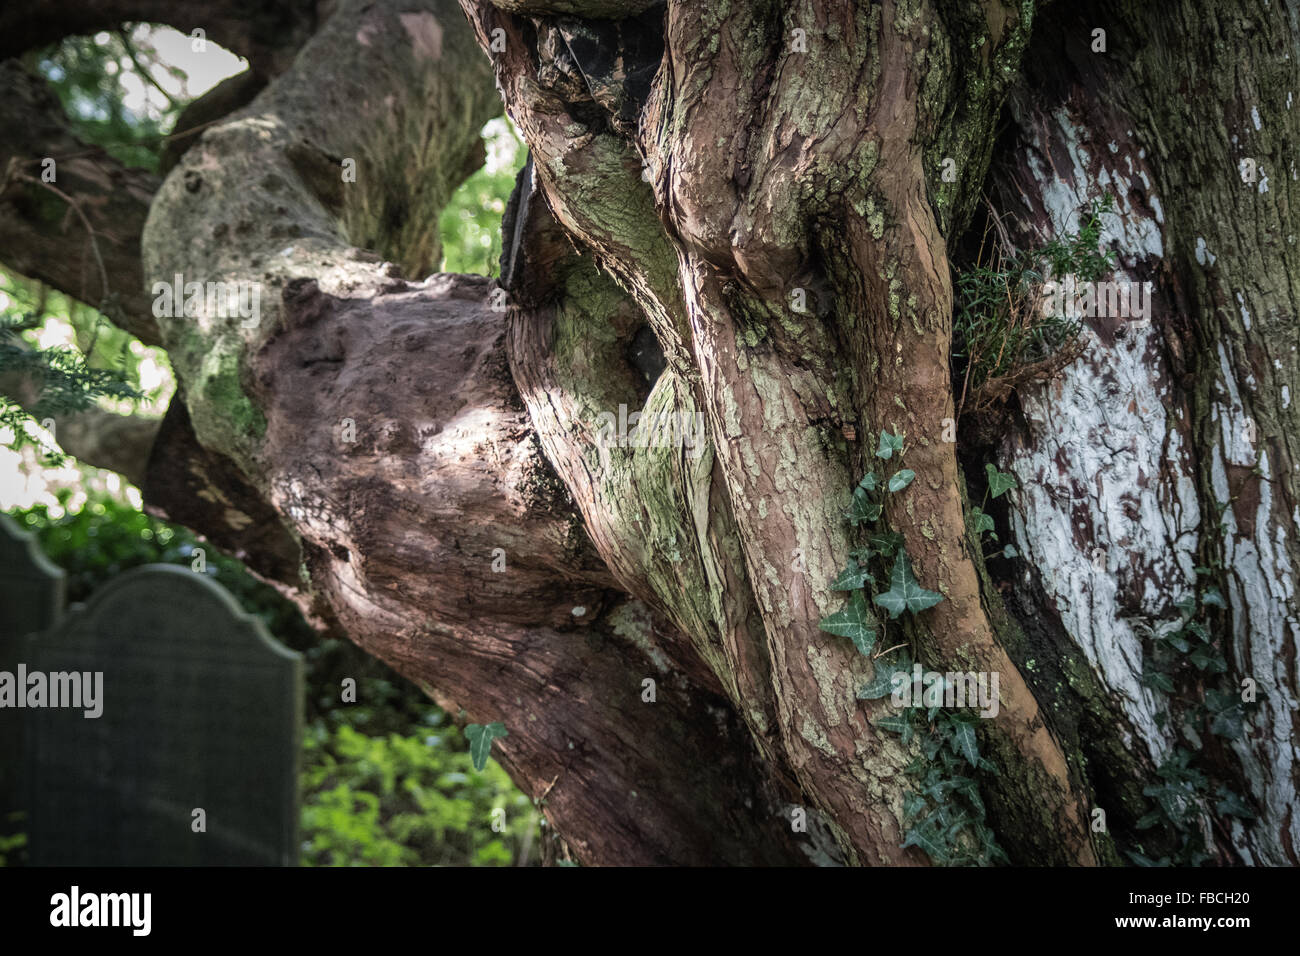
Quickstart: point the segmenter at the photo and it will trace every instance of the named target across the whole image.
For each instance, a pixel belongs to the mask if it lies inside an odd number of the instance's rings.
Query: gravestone
[[[113,580],[52,631],[26,642],[28,671],[102,673],[102,715],[88,718],[81,707],[27,709],[25,713],[30,855],[34,865],[294,865],[298,860],[299,758],[302,729],[302,658],[275,642],[256,619],[244,614],[226,591],[203,574],[176,566],[155,565],[134,569]],[[206,832],[196,832],[200,809]]]
[[[23,655],[23,639],[27,634],[45,631],[59,621],[65,602],[65,573],[46,558],[33,535],[26,532],[9,516],[0,514],[0,672],[14,673]],[[20,768],[23,764],[21,711],[0,707],[0,835],[23,831],[25,824],[11,820],[11,815],[21,808]]]

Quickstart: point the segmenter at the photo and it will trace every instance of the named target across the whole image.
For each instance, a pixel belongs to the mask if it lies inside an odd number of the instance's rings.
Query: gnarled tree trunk
[[[1096,864],[1174,853],[1177,836],[1144,826],[1159,768],[1194,737],[1209,781],[1232,785],[1254,814],[1193,813],[1220,862],[1295,864],[1296,560],[1296,350],[1291,93],[1300,52],[1295,8],[1274,3],[1052,4],[986,2],[652,2],[648,0],[342,0],[320,25],[305,17],[274,37],[312,33],[294,60],[254,28],[236,38],[278,73],[252,102],[206,129],[157,188],[139,239],[145,280],[256,283],[260,316],[134,314],[169,350],[182,390],[154,442],[144,482],[148,502],[242,555],[313,614],[414,679],[462,722],[505,722],[500,759],[581,862],[925,864],[926,854],[904,843],[920,745],[882,727],[890,700],[858,700],[857,689],[887,665],[818,627],[846,601],[831,585],[859,540],[844,515],[884,432],[901,435],[914,482],[885,507],[921,584],[944,598],[894,631],[929,669],[998,674],[1000,706],[979,728],[981,751],[999,770],[978,780],[998,842],[1015,863]],[[1154,283],[1151,323],[1088,319],[1080,357],[997,407],[953,421],[953,270],[990,207],[1013,245],[1028,249],[1077,230],[1081,208],[1108,194],[1102,244],[1117,252],[1117,277]],[[481,158],[478,129],[503,103],[531,151],[504,222],[502,280],[438,274],[437,214]],[[1201,618],[1228,666],[1222,685],[1257,684],[1260,702],[1235,740],[1197,733],[1185,702],[1213,688],[1210,675],[1185,670],[1173,695],[1144,682],[1154,643],[1178,625],[1184,595],[1214,593]],[[6,186],[0,260],[66,287],[77,270],[18,259],[26,236],[85,243],[74,223],[55,230],[17,179]],[[1021,557],[988,564],[966,519],[988,462],[1019,477],[1005,512]],[[642,444],[606,440],[620,408],[704,426],[691,440]],[[126,202],[103,157],[76,195]],[[55,130],[13,152],[28,163],[67,133]],[[1208,73],[1203,64],[1230,49],[1250,68]],[[10,123],[37,95],[5,104]],[[104,16],[143,17],[117,2]]]

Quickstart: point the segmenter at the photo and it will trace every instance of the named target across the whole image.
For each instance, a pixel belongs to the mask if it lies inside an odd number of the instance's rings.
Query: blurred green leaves
[[[512,865],[521,847],[531,845],[539,816],[526,796],[516,791],[502,769],[494,763],[475,771],[463,738],[455,727],[440,728],[437,736],[367,736],[344,724],[331,734],[315,727],[306,742],[303,782],[307,799],[303,809],[303,864],[320,866],[343,865]],[[493,810],[503,810],[504,830],[496,833],[489,823]]]
[[[44,505],[10,513],[20,526],[36,534],[44,553],[67,572],[68,601],[81,602],[109,579],[130,568],[153,562],[190,565],[194,548],[204,547],[207,571],[284,644],[304,654],[307,670],[306,724],[302,760],[302,863],[317,866],[394,865],[513,865],[535,857],[541,815],[495,762],[476,770],[466,737],[415,687],[347,641],[323,639],[304,622],[296,608],[272,588],[251,577],[241,563],[218,552],[184,528],[155,519],[110,496],[94,493],[79,511],[60,516]],[[341,702],[341,681],[346,677],[357,680],[356,704]],[[493,829],[492,811],[504,811],[503,828]],[[65,505],[72,491],[61,492]]]
[[[502,217],[519,169],[523,166],[527,150],[508,120],[498,119],[488,123],[484,129],[484,138],[488,156],[485,166],[473,174],[452,196],[440,217],[440,231],[444,254],[441,271],[496,276],[499,271]]]

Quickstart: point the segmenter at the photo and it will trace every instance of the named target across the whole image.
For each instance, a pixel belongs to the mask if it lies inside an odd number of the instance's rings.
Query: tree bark
[[[1108,193],[1118,198],[1115,214],[1104,217],[1103,245],[1119,251],[1118,278],[1154,283],[1150,324],[1101,318],[1090,323],[1087,349],[1054,382],[1022,393],[1021,412],[1001,445],[1002,458],[1021,480],[1011,513],[1027,560],[1023,601],[1048,617],[1064,667],[1044,679],[1058,682],[1082,657],[1100,692],[1122,715],[1109,734],[1085,733],[1081,747],[1093,771],[1116,781],[1106,787],[1112,820],[1135,813],[1136,795],[1119,781],[1147,776],[1185,740],[1178,705],[1140,683],[1151,637],[1179,620],[1175,602],[1210,582],[1221,588],[1227,608],[1210,610],[1214,638],[1230,660],[1225,685],[1236,690],[1247,677],[1258,684],[1260,703],[1248,734],[1226,747],[1207,737],[1205,761],[1221,779],[1237,782],[1259,814],[1255,821],[1217,821],[1211,844],[1225,861],[1295,866],[1300,823],[1293,811],[1297,768],[1293,738],[1297,708],[1295,565],[1297,559],[1296,410],[1296,280],[1289,262],[1296,226],[1292,211],[1295,175],[1285,156],[1298,131],[1288,104],[1297,71],[1295,11],[1261,4],[1180,3],[1158,9],[1123,3],[1057,6],[1040,26],[1027,59],[1027,80],[1017,97],[995,194],[1028,247],[1076,228],[1081,207]],[[1205,69],[1209,58],[1229,49],[1239,65],[1232,76]],[[1093,30],[1106,29],[1107,52],[1093,52]],[[1207,674],[1184,691],[1198,696],[1214,683]],[[1066,694],[1063,706],[1078,713],[1085,696]],[[1243,175],[1242,159],[1254,162],[1255,176]]]
[[[341,2],[290,66],[242,109],[208,128],[157,189],[143,231],[143,280],[248,282],[263,290],[259,317],[157,314],[156,328],[183,386],[148,459],[146,498],[293,591],[309,614],[410,675],[459,721],[505,722],[500,759],[583,863],[926,863],[904,840],[917,746],[879,727],[889,703],[855,698],[878,665],[818,625],[845,602],[830,586],[856,543],[844,516],[882,430],[902,434],[915,481],[885,514],[939,605],[908,621],[902,634],[927,668],[999,674],[1001,707],[978,736],[1000,773],[979,778],[993,827],[1012,862],[1082,865],[1169,853],[1168,836],[1141,826],[1161,764],[1191,740],[1188,703],[1214,682],[1189,669],[1169,696],[1142,681],[1156,639],[1178,625],[1180,597],[1218,585],[1227,607],[1205,609],[1212,641],[1228,658],[1227,687],[1255,680],[1262,702],[1235,743],[1206,737],[1198,760],[1214,782],[1235,782],[1256,818],[1201,813],[1196,822],[1218,862],[1295,864],[1295,724],[1296,380],[1290,99],[1300,55],[1295,19],[1276,5],[1081,3],[674,3],[550,0]],[[1117,276],[1155,284],[1151,325],[1089,319],[1081,356],[1045,383],[1023,385],[1007,404],[953,421],[953,279],[986,193],[1013,243],[1027,250],[1074,231],[1089,199],[1115,194],[1101,242],[1118,253]],[[437,216],[452,190],[480,162],[479,127],[500,108],[492,80],[531,152],[503,225],[502,280],[437,274]],[[987,562],[964,517],[990,460],[1019,477],[1004,513],[1023,558]],[[699,441],[644,446],[601,438],[619,409],[705,423]],[[1206,74],[1207,56],[1242,49],[1254,72]],[[52,247],[38,259],[52,285],[74,282]],[[10,261],[22,236],[0,232],[0,258]],[[1210,120],[1191,105],[1191,94],[1222,107]],[[809,833],[790,826],[794,807],[812,813]]]
[[[454,41],[467,30],[458,10],[450,4],[394,5],[345,4],[305,49],[297,67],[276,81],[244,111],[208,130],[183,158],[153,204],[144,242],[149,274],[256,280],[271,289],[256,329],[214,316],[159,319],[200,443],[232,462],[285,522],[302,555],[297,583],[310,610],[418,682],[459,720],[506,723],[501,759],[583,861],[790,863],[806,860],[779,817],[783,793],[760,762],[712,676],[678,652],[686,643],[653,609],[616,591],[540,451],[508,371],[501,314],[490,310],[487,281],[471,277],[399,278],[402,270],[348,244],[353,235],[404,260],[404,272],[422,276],[436,259],[437,213],[454,185],[471,171],[481,125],[498,107],[485,64],[470,44]],[[356,158],[357,183],[343,182],[341,163]],[[646,679],[656,682],[655,703],[642,701]],[[354,122],[339,122],[342,103],[349,102]],[[253,524],[250,516],[233,515],[226,525]],[[268,203],[281,214],[268,222],[261,211]],[[212,239],[193,236],[196,221]]]
[[[143,273],[139,240],[152,198],[160,180],[148,171],[123,167],[101,149],[84,144],[73,135],[58,100],[42,79],[29,73],[15,60],[0,62],[0,79],[8,93],[0,118],[0,257],[8,268],[53,286],[80,300],[110,310],[116,323],[147,344],[160,344]]]
[[[732,516],[762,629],[780,741],[803,791],[833,820],[853,859],[899,863],[916,857],[900,849],[906,748],[875,727],[853,693],[871,671],[850,647],[826,639],[817,623],[843,600],[828,587],[848,559],[847,493],[869,462],[868,436],[884,428],[904,432],[924,479],[908,508],[889,515],[922,572],[948,596],[918,640],[930,659],[1001,673],[1005,701],[989,736],[1017,779],[1031,778],[1036,810],[1008,798],[1002,808],[1033,828],[1050,825],[1056,837],[1038,848],[1060,861],[1093,859],[1066,762],[1016,669],[992,637],[966,544],[954,448],[938,439],[952,408],[948,369],[951,289],[940,224],[926,198],[925,150],[992,123],[1003,66],[1012,70],[1029,26],[1024,18],[992,20],[972,6],[996,50],[953,71],[948,89],[924,89],[919,77],[930,58],[950,63],[966,26],[931,13],[911,19],[886,5],[875,12],[813,7],[784,23],[765,7],[668,8],[660,67],[635,130],[626,119],[642,56],[655,65],[660,51],[634,38],[656,27],[650,15],[628,26],[523,21],[484,3],[464,3],[483,45],[492,55],[504,97],[532,150],[537,178],[560,224],[588,244],[650,317],[663,343],[676,392],[703,407]],[[818,322],[792,314],[786,299],[804,286],[814,289]],[[986,91],[950,122],[948,98],[967,94],[981,72]],[[642,584],[671,607],[683,589],[643,577]],[[828,422],[862,429],[863,441],[846,441]],[[811,47],[791,55],[795,23]],[[949,196],[950,211],[968,207],[968,195]],[[611,45],[622,54],[614,73],[607,72]],[[644,156],[650,188],[641,185],[638,156]],[[986,158],[974,152],[959,158],[981,168]],[[839,77],[831,91],[815,77]]]

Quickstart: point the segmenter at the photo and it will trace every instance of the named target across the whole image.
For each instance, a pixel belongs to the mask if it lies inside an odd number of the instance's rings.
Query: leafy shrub
[[[367,737],[345,724],[331,732],[319,724],[306,735],[304,789],[312,796],[303,813],[304,865],[417,865],[440,864],[509,865],[531,848],[538,816],[527,797],[515,790],[499,765],[490,762],[481,773],[474,770],[462,736],[454,726],[441,727],[442,713],[430,715],[436,732],[425,737],[390,734],[385,737]],[[493,811],[498,810],[500,834],[490,827]]]

